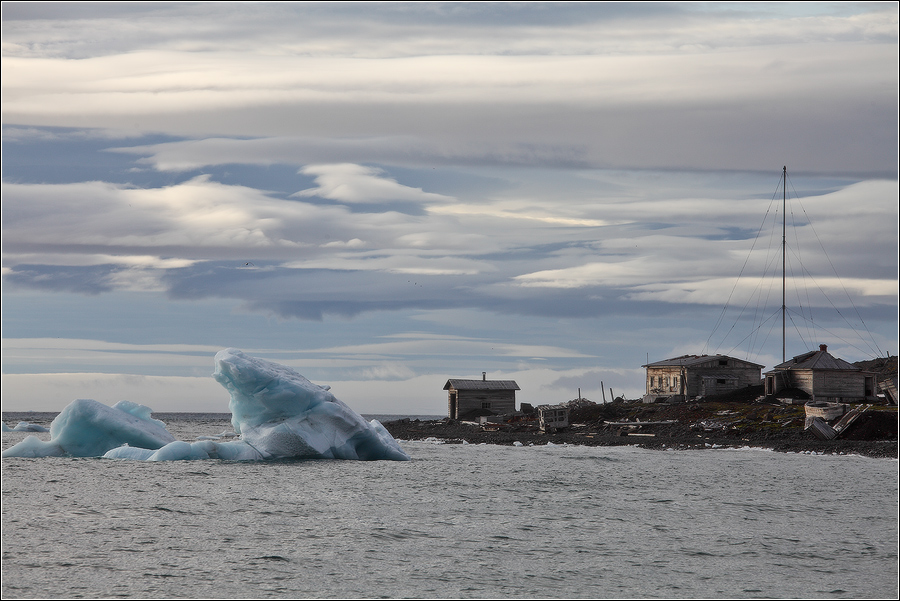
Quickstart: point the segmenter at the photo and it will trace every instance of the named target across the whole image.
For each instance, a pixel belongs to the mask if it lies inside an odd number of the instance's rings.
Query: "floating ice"
[[[20,421],[14,428],[10,428],[4,421],[3,426],[3,432],[48,432],[48,429],[40,425],[24,421]]]
[[[111,408],[91,399],[78,399],[69,404],[53,421],[50,428],[51,440],[46,442],[31,436],[3,452],[2,457],[32,457],[65,456],[86,457],[103,455],[108,450],[125,444],[148,449],[157,449],[175,440],[160,421],[150,418],[150,409],[127,401],[121,401]]]
[[[266,458],[290,458],[294,457],[375,460],[409,460],[408,456],[377,419],[368,422],[332,394],[328,388],[314,384],[295,371],[283,365],[248,356],[236,349],[226,349],[216,354],[214,378],[228,390],[231,396],[232,425],[241,438]]]
[[[409,460],[408,456],[378,420],[366,421],[322,386],[315,385],[295,371],[285,366],[248,356],[236,349],[225,349],[216,355],[214,376],[231,394],[232,423],[241,440],[218,442],[218,437],[202,437],[193,443],[178,441],[167,431],[163,422],[151,418],[150,408],[123,400],[111,408],[92,400],[79,399],[67,406],[50,425],[51,440],[47,443],[31,436],[3,452],[3,457],[87,456],[152,461],[205,459],[250,460],[296,458],[321,458],[375,460]],[[234,436],[224,431],[219,437]]]
[[[174,441],[156,450],[125,446],[118,447],[110,450],[104,454],[104,458],[150,461],[191,460],[204,459],[218,459],[238,461],[255,460],[260,460],[264,457],[251,446],[241,441],[235,441],[224,443],[204,440],[192,443],[181,441]]]

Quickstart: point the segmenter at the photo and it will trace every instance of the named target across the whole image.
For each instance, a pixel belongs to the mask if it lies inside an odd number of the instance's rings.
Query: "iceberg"
[[[43,457],[52,456],[97,457],[151,461],[214,459],[239,461],[296,458],[370,460],[410,460],[409,456],[377,420],[368,422],[332,394],[329,387],[316,385],[291,368],[262,359],[250,357],[236,349],[226,349],[216,354],[214,378],[229,392],[233,428],[240,439],[220,442],[216,439],[230,435],[224,432],[218,437],[205,436],[192,443],[176,440],[161,421],[151,418],[151,408],[127,401],[121,401],[112,407],[87,399],[74,400],[53,421],[50,428],[51,440],[46,442],[32,435],[3,452],[2,457]]]
[[[232,425],[243,441],[253,447],[266,459],[293,458],[322,458],[368,460],[406,460],[410,458],[377,419],[368,422],[330,392],[330,387],[316,385],[291,368],[272,362],[248,356],[239,350],[231,348],[216,353],[214,377],[232,396],[229,405],[232,415]]]
[[[159,461],[217,459],[236,461],[255,461],[262,460],[263,456],[251,446],[241,441],[218,443],[205,440],[192,443],[181,441],[174,441],[156,450],[127,446],[117,447],[106,452],[102,457],[110,459],[125,459],[145,461]]]
[[[51,441],[43,441],[32,435],[1,453],[3,457],[37,457],[60,456],[85,457],[100,456],[110,449],[124,445],[156,449],[176,440],[161,421],[150,418],[151,409],[128,401],[122,401],[111,407],[90,399],[77,399],[68,405],[52,422],[50,428]]]
[[[2,432],[48,432],[48,429],[40,425],[24,421],[20,421],[14,428],[10,428],[4,421],[2,424]]]

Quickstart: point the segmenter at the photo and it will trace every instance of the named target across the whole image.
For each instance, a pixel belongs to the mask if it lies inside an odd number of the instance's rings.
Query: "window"
[[[491,407],[491,403],[489,402],[482,402],[482,409],[490,409]]]

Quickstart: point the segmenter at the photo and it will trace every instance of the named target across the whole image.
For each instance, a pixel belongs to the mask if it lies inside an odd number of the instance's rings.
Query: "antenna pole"
[[[782,252],[783,265],[782,268],[782,364],[786,359],[785,353],[786,307],[786,277],[785,273],[786,261],[786,165],[783,168],[783,229]]]

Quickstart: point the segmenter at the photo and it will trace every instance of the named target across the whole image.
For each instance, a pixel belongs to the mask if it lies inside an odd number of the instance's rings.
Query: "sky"
[[[2,410],[58,411],[76,398],[138,402],[159,411],[228,411],[228,394],[211,377],[215,352],[230,347],[290,366],[363,414],[446,415],[448,378],[514,379],[519,401],[535,404],[644,395],[644,364],[687,354],[726,354],[771,368],[782,361],[782,271],[786,285],[785,357],[827,346],[831,354],[852,362],[898,353],[898,3],[103,3],[3,2],[2,7]]]

